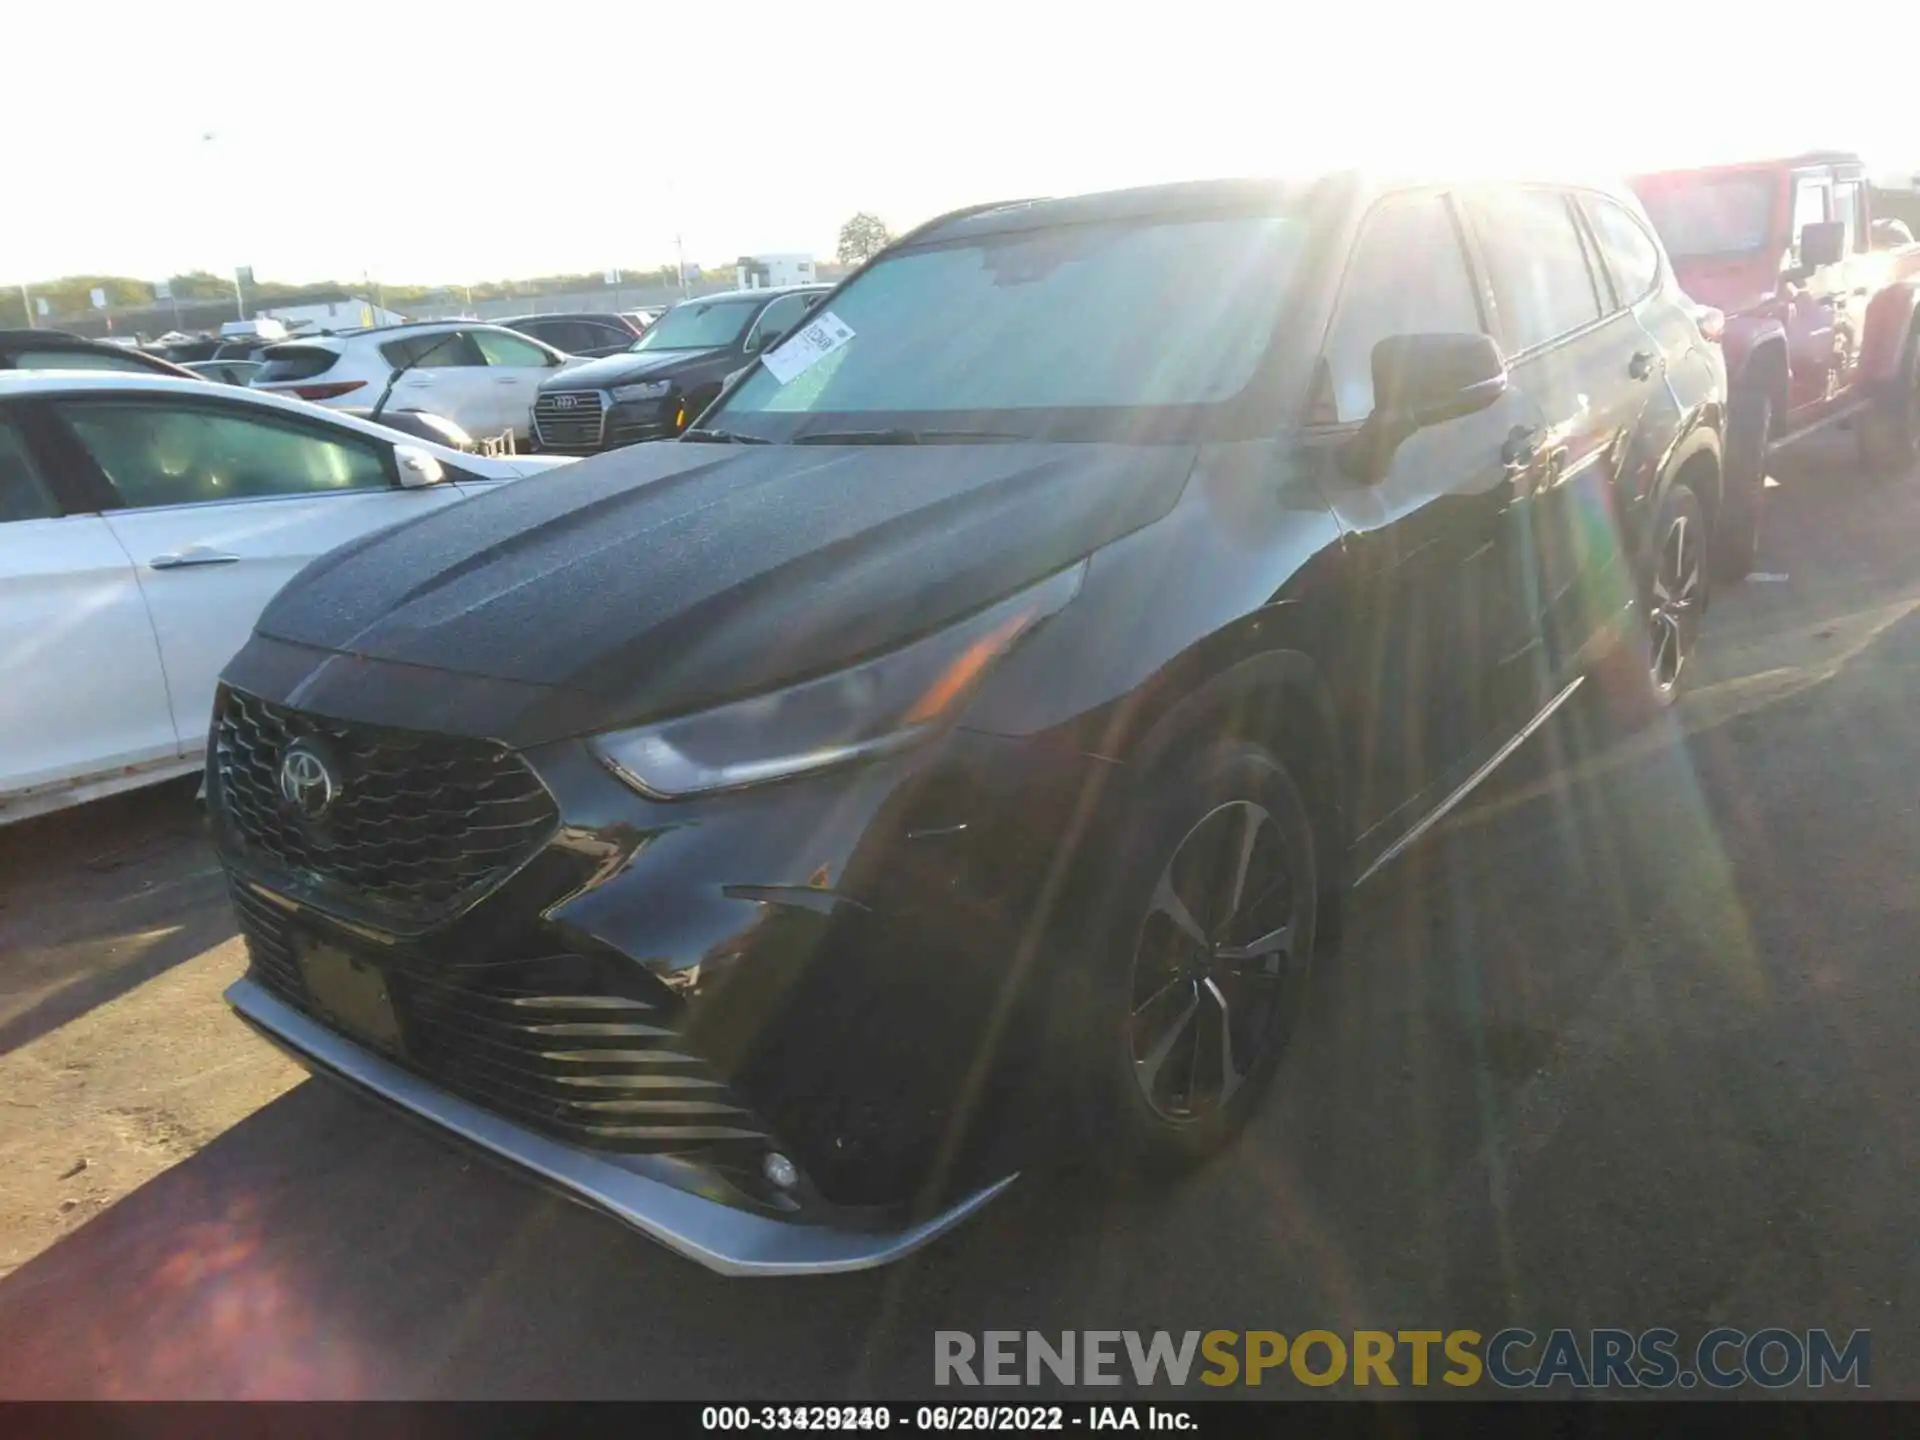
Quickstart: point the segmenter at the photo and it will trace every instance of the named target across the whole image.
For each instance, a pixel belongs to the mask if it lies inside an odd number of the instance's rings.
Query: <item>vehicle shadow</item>
[[[187,779],[0,828],[0,1054],[6,1054],[236,935],[223,882],[206,835],[206,820],[193,801],[195,782]]]

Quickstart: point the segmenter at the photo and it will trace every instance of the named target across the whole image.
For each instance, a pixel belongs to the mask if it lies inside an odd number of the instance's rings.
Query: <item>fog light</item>
[[[763,1172],[768,1180],[779,1189],[786,1191],[793,1189],[799,1183],[799,1173],[794,1163],[787,1157],[776,1152],[770,1152],[765,1157],[763,1163]]]

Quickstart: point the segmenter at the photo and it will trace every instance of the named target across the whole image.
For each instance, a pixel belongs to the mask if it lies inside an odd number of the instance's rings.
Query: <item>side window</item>
[[[520,368],[549,368],[551,363],[547,352],[524,337],[502,330],[475,330],[472,337],[489,366]]]
[[[582,328],[584,333],[580,336],[582,348],[597,348],[630,345],[637,335],[623,327],[599,322],[587,322]]]
[[[1640,222],[1624,207],[1599,196],[1586,196],[1583,202],[1607,266],[1613,275],[1617,292],[1623,303],[1631,305],[1646,297],[1654,288],[1659,272],[1659,254],[1656,243]]]
[[[53,517],[59,513],[51,492],[39,474],[26,449],[24,439],[11,421],[0,416],[0,523]]]
[[[770,345],[795,326],[808,310],[811,297],[799,294],[784,296],[770,303],[760,315],[747,342],[748,349]]]
[[[404,337],[387,342],[379,347],[384,360],[393,367],[415,364],[427,369],[481,367],[487,362],[470,335],[465,332],[440,332]]]
[[[1828,219],[1827,205],[1830,179],[1823,175],[1803,175],[1794,180],[1791,245],[1794,256],[1798,260],[1800,235],[1806,225],[1821,223]]]
[[[1833,191],[1833,219],[1841,221],[1846,227],[1845,249],[1848,254],[1863,251],[1868,248],[1867,226],[1863,223],[1864,201],[1864,187],[1857,179],[1837,182]]]
[[[389,487],[385,447],[361,436],[324,435],[302,427],[221,410],[176,408],[168,405],[86,400],[62,404],[60,412],[103,470],[125,507],[140,508],[291,495],[310,495]]]
[[[1516,187],[1487,191],[1476,198],[1475,214],[1505,341],[1513,353],[1545,345],[1599,318],[1601,312],[1595,280],[1565,195],[1554,190]]]
[[[1367,217],[1345,275],[1338,312],[1322,360],[1334,412],[1332,418],[1344,423],[1364,420],[1373,408],[1372,361],[1373,348],[1384,338],[1411,333],[1482,333],[1484,325],[1451,210],[1443,196],[1430,194],[1386,201]]]

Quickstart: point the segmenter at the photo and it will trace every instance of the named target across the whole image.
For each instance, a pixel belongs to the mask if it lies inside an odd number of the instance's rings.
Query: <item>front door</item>
[[[0,667],[7,679],[0,686],[0,817],[5,815],[8,796],[176,759],[180,751],[157,646],[133,566],[103,519],[98,514],[74,513],[59,484],[58,455],[29,448],[29,416],[0,410]]]
[[[1417,431],[1397,447],[1387,473],[1375,482],[1353,478],[1333,459],[1373,408],[1373,347],[1393,335],[1486,332],[1482,288],[1462,246],[1454,199],[1439,191],[1415,191],[1380,202],[1363,222],[1325,349],[1310,430],[1327,461],[1320,468],[1322,492],[1344,529],[1354,592],[1345,607],[1355,629],[1343,639],[1352,693],[1342,703],[1359,727],[1354,802],[1360,831],[1394,829],[1461,777],[1492,738],[1524,722],[1531,690],[1529,658],[1534,609],[1524,576],[1525,502],[1517,485],[1516,440],[1540,429],[1543,417],[1523,388],[1515,386],[1488,409]]]
[[[1791,351],[1789,405],[1797,423],[1811,417],[1837,390],[1841,379],[1836,362],[1840,345],[1835,304],[1838,267],[1829,267],[1788,285],[1787,339]],[[1791,248],[1787,264],[1799,265],[1801,236],[1805,226],[1828,220],[1833,173],[1825,167],[1794,172],[1792,183]]]
[[[1831,199],[1831,218],[1845,226],[1845,257],[1834,269],[1827,290],[1833,304],[1836,336],[1837,391],[1849,388],[1858,380],[1866,322],[1866,313],[1879,267],[1870,255],[1871,240],[1865,174],[1858,168],[1837,168]]]
[[[291,576],[316,556],[360,535],[452,502],[460,495],[451,484],[408,490],[396,486],[390,447],[370,436],[208,400],[129,396],[77,398],[60,402],[55,410],[90,456],[121,503],[105,513],[105,522],[133,562],[159,644],[174,722],[189,755],[204,744],[217,677],[245,641],[265,604]]]
[[[520,336],[501,330],[474,330],[473,338],[486,363],[487,390],[493,417],[485,433],[491,435],[510,431],[522,441],[531,436],[531,412],[540,382],[556,372],[563,358]]]

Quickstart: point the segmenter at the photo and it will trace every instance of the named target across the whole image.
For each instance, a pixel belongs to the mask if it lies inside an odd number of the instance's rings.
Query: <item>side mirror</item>
[[[405,488],[422,488],[442,483],[446,477],[440,461],[432,453],[415,446],[399,445],[394,450],[401,486]]]
[[[1843,221],[1812,222],[1802,228],[1799,239],[1799,265],[1804,272],[1838,263],[1845,257],[1846,227]]]
[[[1356,478],[1373,483],[1384,477],[1396,448],[1418,430],[1484,410],[1504,395],[1510,383],[1506,364],[1494,340],[1483,334],[1404,334],[1378,341],[1371,356],[1375,408],[1343,453],[1343,466]]]

